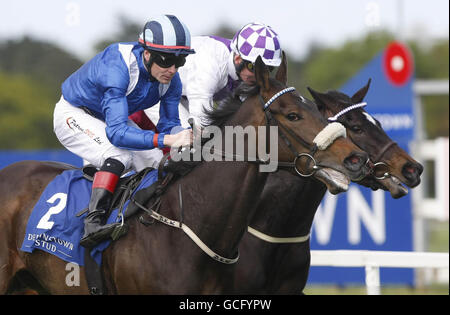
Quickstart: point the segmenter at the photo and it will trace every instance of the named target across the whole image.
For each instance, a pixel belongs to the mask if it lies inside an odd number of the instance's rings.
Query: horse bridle
[[[311,144],[296,134],[279,121],[273,114],[270,109],[270,105],[277,99],[284,94],[292,92],[296,90],[294,87],[289,87],[277,93],[265,103],[261,94],[259,94],[259,98],[261,102],[265,116],[266,126],[266,149],[268,146],[269,132],[270,126],[280,126],[279,135],[283,140],[288,148],[293,153],[295,157],[293,162],[284,162],[278,161],[278,166],[285,168],[294,168],[297,174],[303,177],[309,177],[324,166],[317,163],[314,157],[315,153],[320,149],[316,143]],[[311,163],[313,164],[311,173],[303,174],[297,167],[297,161],[304,157],[308,159],[307,167]],[[293,146],[284,132],[290,135],[294,140],[302,145],[309,150],[309,153],[299,153]]]
[[[378,180],[382,180],[390,177],[391,175],[389,171],[389,166],[384,162],[380,161],[381,159],[391,147],[392,147],[398,144],[394,141],[390,140],[379,152],[372,161],[379,161],[372,164],[374,165],[370,167],[370,171],[374,178]],[[354,104],[347,107],[342,110],[333,116],[328,118],[328,121],[333,122],[339,122],[346,127],[346,123],[339,118],[345,114],[355,109],[364,107],[368,104],[365,102],[361,102],[363,103]],[[382,173],[382,176],[377,176],[376,173]]]
[[[315,143],[311,144],[293,132],[276,119],[270,110],[270,105],[279,97],[284,94],[295,91],[295,88],[290,87],[283,90],[274,95],[269,101],[265,102],[259,93],[259,97],[263,107],[266,123],[266,132],[268,132],[272,122],[286,132],[296,141],[300,143],[309,150],[309,153],[298,153],[296,149],[292,145],[292,144],[283,132],[284,131],[279,130],[279,135],[283,140],[287,146],[296,157],[293,162],[278,162],[279,167],[293,167],[298,174],[303,177],[311,177],[315,172],[321,168],[314,158],[315,153],[319,150],[319,146]],[[256,237],[270,243],[277,243],[281,244],[294,243],[302,243],[308,241],[310,237],[310,232],[306,235],[298,237],[275,237],[261,232],[248,225],[247,231]],[[309,163],[313,162],[312,172],[308,174],[303,174],[297,167],[297,160],[303,157],[306,157],[310,159]],[[268,145],[267,139],[270,137],[267,133],[266,137],[266,148]],[[299,96],[303,99],[303,97]]]
[[[298,153],[284,132],[279,129],[278,133],[295,157],[293,162],[276,161],[276,164],[281,168],[294,168],[297,174],[303,177],[310,177],[324,166],[317,163],[314,157],[315,153],[319,150],[325,150],[329,145],[321,146],[314,142],[311,144],[293,132],[276,119],[269,108],[272,103],[281,96],[287,93],[295,91],[297,89],[290,87],[277,92],[269,101],[264,102],[262,95],[258,94],[260,100],[262,105],[265,116],[266,130],[266,148],[269,148],[270,130],[270,126],[276,126],[288,133],[294,140],[301,144],[309,150],[309,153]],[[258,164],[269,164],[271,160],[264,160],[257,157],[241,156],[237,154],[224,152],[224,151],[214,149],[211,153],[220,155],[223,158],[239,158],[246,162]],[[312,163],[311,172],[306,174],[297,168],[297,161],[302,158],[308,158],[307,167]],[[345,129],[342,124],[338,123],[333,124],[338,126],[343,130],[341,136],[345,136]],[[331,129],[326,129],[331,125],[327,125],[323,130],[319,132],[316,138],[322,133],[325,133]],[[333,141],[330,144],[337,138],[341,135],[338,135],[334,135]],[[305,99],[300,96],[303,100]]]
[[[376,161],[380,161],[373,164],[373,166],[371,169],[371,173],[374,177],[374,178],[378,180],[382,180],[391,177],[389,165],[384,162],[380,162],[381,159],[389,149],[397,144],[396,142],[391,140],[391,141],[387,143],[374,159]],[[380,172],[383,174],[380,176],[375,175],[378,173]]]

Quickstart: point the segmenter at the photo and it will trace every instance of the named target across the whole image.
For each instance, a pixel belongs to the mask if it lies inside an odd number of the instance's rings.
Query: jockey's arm
[[[106,129],[106,134],[109,140],[114,146],[125,149],[136,150],[147,150],[155,148],[156,142],[154,138],[155,133],[153,131],[141,130],[127,124],[128,120],[128,105],[125,93],[122,89],[115,88],[111,88],[106,91],[102,102],[102,106],[105,117]],[[157,140],[157,147],[164,147],[163,140],[164,134],[159,134]]]
[[[193,142],[192,134],[192,130],[182,130],[179,115],[179,105],[181,98],[182,88],[181,81],[177,73],[172,80],[170,87],[161,99],[160,104],[159,120],[156,129],[160,132],[165,134],[163,145],[167,147],[176,147],[189,145]]]
[[[141,110],[129,116],[129,118],[133,120],[141,129],[146,130],[155,130],[155,125],[151,121],[146,114],[144,110]],[[166,134],[164,137],[164,146],[169,147],[176,145],[178,143],[182,143],[182,145],[187,145],[184,141],[189,141],[187,138],[192,137],[190,131],[183,131],[177,134],[171,135]]]
[[[159,133],[170,134],[173,128],[181,126],[179,115],[179,108],[178,108],[181,98],[182,88],[181,81],[178,74],[173,77],[168,89],[161,98],[160,102],[159,115],[159,120],[156,127]]]
[[[198,97],[192,97],[188,98],[189,104],[189,118],[193,118],[196,126],[203,126],[203,127],[208,125],[208,120],[206,112],[207,109],[209,111],[213,109],[213,101],[212,97],[202,96]]]
[[[228,73],[227,62],[229,53],[227,48],[221,43],[209,38],[200,38],[200,48],[196,50],[196,54],[189,57],[186,66],[181,69],[180,72],[183,84],[183,94],[188,98],[190,118],[194,118],[195,124],[205,126],[209,124],[205,110],[209,111],[213,109],[213,98],[214,94],[221,90],[228,83]]]

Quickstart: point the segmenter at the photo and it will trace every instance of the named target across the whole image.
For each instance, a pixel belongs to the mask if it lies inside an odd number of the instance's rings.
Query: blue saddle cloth
[[[28,221],[25,235],[21,250],[30,253],[37,249],[45,251],[58,257],[68,262],[75,263],[81,266],[84,266],[84,251],[86,249],[78,244],[83,234],[84,226],[84,218],[88,213],[76,218],[76,214],[88,206],[92,187],[92,183],[84,178],[81,170],[68,170],[57,176],[45,189],[33,210]],[[101,243],[91,250],[91,256],[99,265],[101,264],[102,252],[109,246],[110,240]],[[157,170],[152,170],[146,176],[135,191],[136,192],[149,186],[157,180]],[[121,220],[117,217],[119,209],[112,211],[107,223],[113,223]],[[130,201],[129,200],[123,205],[126,210]]]

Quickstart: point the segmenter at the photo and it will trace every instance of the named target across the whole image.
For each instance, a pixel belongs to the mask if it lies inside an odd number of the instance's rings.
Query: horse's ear
[[[261,87],[262,91],[269,91],[270,87],[269,78],[269,71],[267,67],[262,60],[261,56],[258,56],[258,57],[255,62],[255,73],[256,83]]]
[[[286,55],[284,51],[282,51],[282,62],[278,69],[276,74],[275,77],[277,80],[281,82],[285,85],[287,84],[287,60]]]
[[[324,113],[327,108],[330,108],[330,101],[331,101],[328,96],[328,95],[318,92],[309,87],[307,87],[307,88],[314,100],[320,112]]]
[[[351,98],[351,99],[354,104],[361,103],[365,97],[367,93],[370,86],[371,80],[371,78],[369,78],[368,83],[362,88],[354,94]]]

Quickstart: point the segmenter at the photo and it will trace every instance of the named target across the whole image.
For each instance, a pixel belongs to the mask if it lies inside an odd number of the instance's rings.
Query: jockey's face
[[[151,68],[151,73],[153,77],[163,84],[169,84],[176,73],[178,69],[174,65],[168,68],[163,68],[154,63]]]
[[[151,75],[158,81],[163,84],[169,84],[176,73],[178,69],[173,64],[171,67],[165,68],[158,66],[154,61],[151,66]],[[150,52],[149,52],[145,50],[144,53],[144,57],[146,62],[149,62],[150,56]]]
[[[239,73],[241,80],[248,84],[253,84],[256,82],[255,75],[255,74],[246,67],[242,67],[244,68]],[[234,61],[236,65],[238,65],[245,61],[238,55],[236,54],[234,57]]]
[[[256,83],[255,74],[246,68],[245,67],[242,71],[241,69],[240,75],[241,79],[248,84],[252,84]]]

